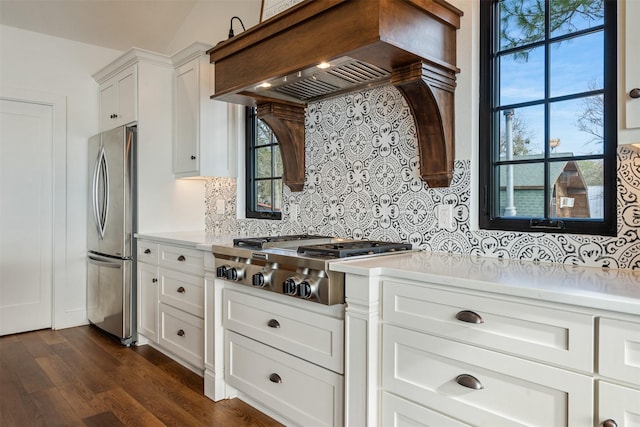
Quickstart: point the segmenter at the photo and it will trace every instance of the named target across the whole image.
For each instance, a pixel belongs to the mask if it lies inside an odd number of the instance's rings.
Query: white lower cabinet
[[[464,423],[423,406],[414,403],[388,392],[382,392],[382,412],[383,416],[381,425],[387,427],[428,427],[432,426],[445,427],[461,427],[470,426],[471,424]]]
[[[137,282],[138,296],[137,294],[138,305],[137,328],[138,334],[143,336],[153,342],[157,342],[158,338],[158,270],[157,266],[148,264],[141,262],[137,262],[137,273],[138,277]]]
[[[640,427],[640,322],[630,321],[603,317],[599,319],[598,326],[599,345],[598,350],[598,372],[603,379],[598,382],[598,425],[605,427]]]
[[[203,365],[204,341],[204,326],[203,319],[172,307],[161,303],[159,306],[160,324],[160,333],[158,342],[160,346],[167,349],[184,360],[201,369]]]
[[[222,293],[223,321],[225,341],[224,376],[227,384],[286,421],[286,425],[309,426],[343,426],[344,380],[342,373],[344,368],[344,323],[341,305],[337,309],[313,303],[300,302],[284,296],[269,297],[269,293],[260,290],[261,296],[255,296],[250,292],[225,288]]]
[[[186,366],[198,372],[202,372],[204,365],[204,254],[198,250],[176,245],[138,240],[138,328],[139,342],[144,343],[148,341]]]
[[[479,426],[592,426],[593,381],[591,377],[544,365],[508,355],[389,325],[383,325],[383,356],[382,386],[385,391],[415,402],[448,417],[470,425]],[[402,412],[390,405],[394,413]]]
[[[345,354],[345,419],[348,426],[386,427],[451,426],[640,427],[640,317],[634,314],[483,291],[481,287],[460,287],[426,281],[415,281],[375,275],[348,274],[345,280],[346,309]]]
[[[613,384],[605,381],[598,381],[598,425],[605,427],[640,427],[640,390]]]
[[[230,331],[226,331],[225,348],[225,376],[228,384],[300,426],[337,426],[342,425],[343,380],[342,376],[256,341]]]

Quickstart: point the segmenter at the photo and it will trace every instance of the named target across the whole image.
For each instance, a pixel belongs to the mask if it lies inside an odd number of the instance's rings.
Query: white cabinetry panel
[[[611,384],[607,382],[598,381],[598,412],[599,414],[598,425],[602,425],[606,420],[611,420],[615,422],[618,427],[640,427],[640,390],[636,390],[629,388]]]
[[[383,411],[382,425],[386,427],[469,427],[472,424],[466,424],[427,408],[416,404],[387,392],[382,392],[382,413]]]
[[[640,386],[640,323],[629,322],[604,318],[599,319],[599,373],[604,376]]]
[[[195,43],[172,57],[176,67],[173,76],[174,114],[173,125],[173,171],[176,178],[188,178],[214,176],[235,177],[237,173],[237,145],[242,133],[237,130],[242,121],[239,112],[244,110],[240,106],[210,99],[210,95],[214,92],[213,81],[213,67],[206,52],[209,47],[199,43]]]
[[[133,122],[137,120],[137,65],[134,64],[123,70],[100,85],[100,130],[104,131]]]
[[[383,286],[383,320],[387,322],[465,342],[517,355],[588,372],[593,372],[593,355],[594,335],[593,316],[583,314],[479,296],[397,282],[392,280],[385,280]],[[467,317],[468,322],[456,319],[460,312]],[[476,314],[479,323],[470,323]]]
[[[240,390],[261,403],[299,425],[307,427],[318,426],[342,426],[343,381],[342,376],[230,331],[226,331],[225,350],[225,371],[228,384]]]
[[[202,368],[203,364],[204,344],[204,324],[203,319],[161,303],[159,304],[160,324],[160,329],[159,344],[170,351],[197,367]]]
[[[223,293],[223,302],[224,306],[223,321],[224,327],[265,343],[339,373],[343,372],[343,357],[344,327],[342,320],[317,314],[284,304],[225,289]]]
[[[418,403],[476,426],[587,426],[593,424],[593,380],[589,377],[491,351],[388,325],[383,325],[382,383],[385,390],[405,397]],[[479,381],[482,389],[472,389],[461,385],[456,381],[459,375],[470,375]]]

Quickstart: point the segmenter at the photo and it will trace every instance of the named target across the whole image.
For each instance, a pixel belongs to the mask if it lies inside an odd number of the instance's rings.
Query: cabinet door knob
[[[629,92],[629,96],[634,99],[636,99],[640,98],[640,88],[634,88]]]
[[[601,425],[604,427],[616,427],[618,426],[616,422],[612,419],[606,419]]]
[[[270,319],[267,324],[269,327],[274,328],[280,328],[280,326],[279,322],[275,319]]]
[[[178,294],[179,293],[183,293],[181,294],[185,293],[185,288],[181,286],[177,289]]]
[[[477,390],[483,389],[483,387],[479,380],[473,376],[468,374],[462,374],[456,377],[456,382],[460,385],[464,387],[472,389]]]
[[[182,255],[180,255],[177,259],[177,260],[182,262],[186,260],[186,258]]]
[[[464,310],[459,312],[455,316],[457,320],[459,320],[468,323],[480,324],[484,322],[481,316],[478,314],[472,311],[468,310]]]
[[[184,330],[180,329],[177,333],[177,335],[181,337],[185,336],[185,334]]]
[[[274,383],[282,383],[282,380],[280,376],[276,373],[272,373],[269,377],[269,380]]]
[[[147,248],[146,250],[145,248],[144,254],[150,254],[151,252],[151,250]]]
[[[195,160],[196,158],[196,156],[192,155],[191,158],[191,160]]]
[[[158,281],[158,279],[156,278],[152,278],[152,283],[157,283]]]

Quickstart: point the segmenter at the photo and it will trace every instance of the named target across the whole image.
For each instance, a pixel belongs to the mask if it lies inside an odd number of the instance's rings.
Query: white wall
[[[54,326],[59,328],[86,323],[86,262],[87,156],[86,141],[92,135],[98,133],[98,90],[90,75],[122,53],[121,52],[4,26],[0,26],[0,86],[10,88],[50,93],[67,98],[67,131],[66,150],[67,154],[66,229],[66,258],[64,283],[56,283],[54,291],[58,303],[54,308]]]
[[[193,8],[191,12],[168,46],[165,53],[172,54],[197,41],[209,44],[213,46],[219,42],[227,39],[229,30],[230,19],[234,16],[238,16],[242,21],[246,29],[258,24],[261,6],[261,0],[200,0]],[[234,19],[233,28],[236,35],[242,33],[242,27],[238,21]]]
[[[66,98],[67,109],[66,172],[67,192],[59,197],[66,197],[66,232],[65,236],[66,260],[63,272],[57,271],[55,276],[66,277],[63,283],[57,283],[55,291],[57,304],[54,308],[54,327],[61,328],[86,323],[86,263],[87,191],[87,153],[86,142],[89,137],[99,132],[98,114],[99,110],[98,86],[91,76],[124,53],[119,51],[45,35],[6,26],[0,26],[0,87],[48,93]],[[197,3],[181,28],[163,53],[170,54],[182,49],[196,41],[202,41],[213,45],[227,38],[230,18],[239,15],[246,28],[258,24],[261,0],[202,0]],[[198,209],[194,209],[191,203],[180,203],[169,207],[168,217],[174,218],[181,215],[190,220],[195,210],[199,215],[198,221],[204,228],[204,182],[178,180],[169,190],[175,199],[184,199],[194,194],[198,195]],[[165,222],[158,219],[141,226],[142,231],[167,231]],[[233,28],[237,35],[243,30],[236,20]],[[185,229],[178,224],[173,221],[172,229]],[[192,220],[184,222],[194,224]]]

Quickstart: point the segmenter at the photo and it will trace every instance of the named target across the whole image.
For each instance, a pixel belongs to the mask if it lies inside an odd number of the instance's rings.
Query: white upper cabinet
[[[206,53],[210,46],[200,43],[195,43],[172,56],[175,68],[173,81],[174,125],[173,133],[174,149],[173,170],[176,178],[187,178],[213,176],[235,177],[237,172],[237,143],[240,133],[239,128],[242,107],[209,99],[214,90],[213,79],[213,65],[209,63],[209,57]]]
[[[640,89],[640,55],[638,51],[637,42],[640,38],[640,27],[636,24],[640,18],[640,2],[636,0],[626,0],[618,3],[619,11],[619,37],[623,38],[619,43],[619,74],[620,78],[619,91],[619,144],[640,144],[640,98],[633,98],[630,93],[634,89]]]
[[[135,64],[126,68],[102,83],[99,88],[100,94],[100,130],[105,131],[137,120],[137,65]]]

